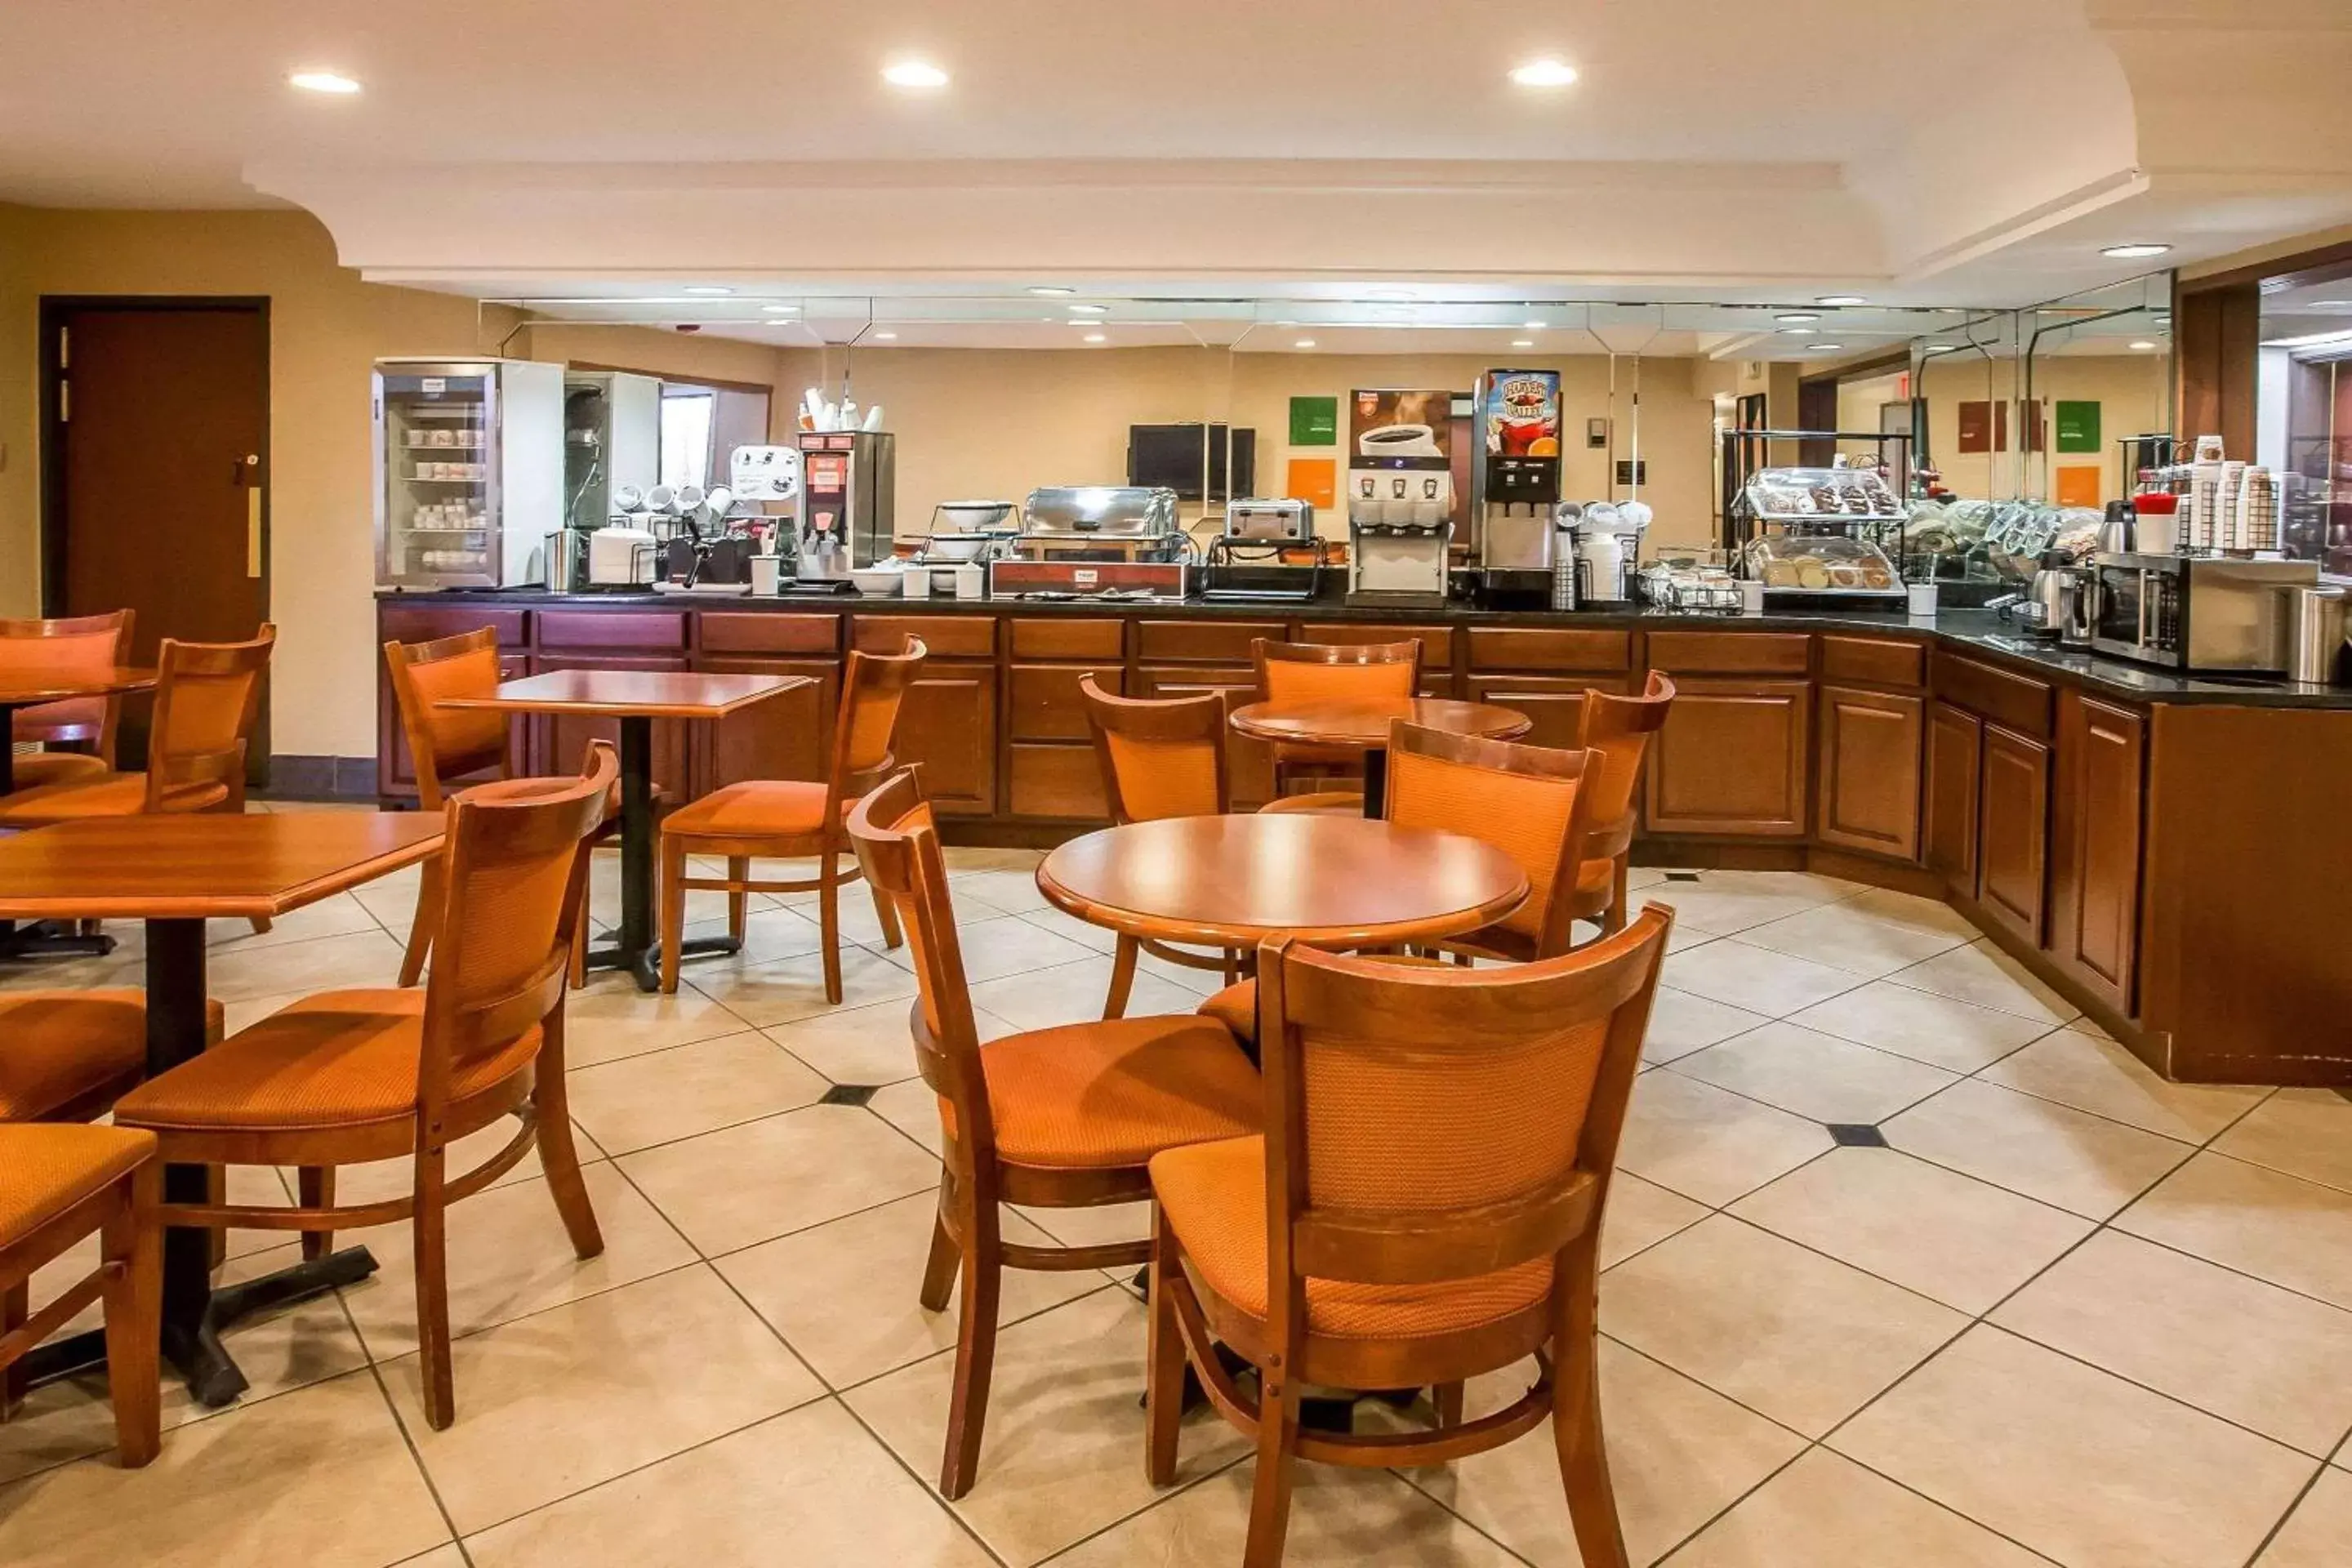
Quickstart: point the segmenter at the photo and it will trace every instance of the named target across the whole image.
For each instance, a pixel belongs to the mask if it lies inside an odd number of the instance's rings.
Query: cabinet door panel
[[[1228,711],[1255,700],[1255,674],[1249,666],[1146,666],[1138,668],[1138,697],[1186,696],[1215,691],[1224,697]],[[1234,811],[1252,811],[1273,797],[1273,768],[1271,748],[1262,742],[1234,733],[1229,727],[1226,737],[1229,803]]]
[[[1916,858],[1919,837],[1921,760],[1926,705],[1921,698],[1825,686],[1822,689],[1819,749],[1820,806],[1817,837],[1824,843],[1906,860]]]
[[[943,814],[986,816],[997,809],[997,673],[993,665],[930,659],[908,689],[898,717],[894,750],[900,764],[919,765],[924,794]]]
[[[829,765],[841,668],[838,658],[799,659],[706,657],[696,667],[708,672],[810,677],[818,685],[789,692],[705,727],[708,759],[705,790],[745,780],[768,779],[823,782]]]
[[[1498,676],[1472,674],[1465,679],[1466,699],[1509,708],[1529,716],[1534,727],[1519,740],[1526,743],[1558,748],[1573,748],[1577,742],[1586,691],[1591,689],[1622,695],[1630,689],[1630,678],[1623,676]]]
[[[1007,746],[1009,811],[1013,816],[1108,822],[1108,809],[1103,788],[1100,766],[1092,745],[1013,743]]]
[[[1989,723],[1984,730],[1980,813],[1979,900],[1987,911],[2037,945],[2042,942],[2046,888],[2050,753],[2043,742]]]
[[[618,720],[551,714],[540,721],[541,749],[535,766],[552,775],[579,772],[589,740],[603,739],[619,744]],[[655,720],[652,728],[652,774],[655,784],[668,795],[672,805],[690,799],[694,784],[692,756],[694,722],[679,720]],[[542,654],[532,660],[532,674],[572,668],[678,671],[689,668],[685,657],[599,654],[572,657]]]
[[[2126,1016],[2136,1014],[2135,986],[2138,908],[2142,878],[2145,720],[2136,712],[2069,692],[2061,699],[2058,763],[2060,783],[2054,815],[2050,945],[2055,957]]]
[[[1646,773],[1647,827],[1654,832],[1795,837],[1806,833],[1810,776],[1811,689],[1808,682],[1738,680],[1690,678],[1678,681],[1678,696],[1651,752]]]
[[[1976,896],[1982,741],[1982,723],[1971,713],[1938,701],[1929,710],[1923,855],[1928,868],[1941,873],[1948,889],[1970,900]]]
[[[1007,709],[1010,741],[1089,741],[1092,732],[1079,689],[1081,680],[1091,674],[1098,689],[1115,695],[1123,694],[1124,669],[1118,666],[1013,664],[1008,670],[1009,688]]]

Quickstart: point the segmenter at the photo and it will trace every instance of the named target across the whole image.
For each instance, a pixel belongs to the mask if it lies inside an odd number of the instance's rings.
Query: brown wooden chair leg
[[[1243,1568],[1280,1568],[1284,1555],[1294,1479],[1293,1466],[1298,1423],[1298,1392],[1281,1369],[1261,1368],[1256,1467]]]
[[[226,1203],[226,1167],[215,1165],[206,1167],[206,1200],[211,1205],[218,1206]],[[226,1260],[227,1227],[215,1227],[208,1232],[208,1266],[216,1271]]]
[[[728,893],[729,935],[739,943],[744,939],[748,916],[748,892],[731,887]],[[741,883],[749,879],[751,859],[743,857],[731,857],[727,861],[727,876],[731,882]]]
[[[121,1205],[107,1218],[100,1234],[104,1272],[101,1286],[110,1397],[114,1411],[121,1462],[127,1468],[143,1467],[154,1458],[160,1447],[160,1380],[159,1350],[161,1292],[160,1227],[156,1222],[162,1167],[151,1161],[130,1175]]]
[[[535,1140],[550,1190],[578,1258],[584,1259],[599,1256],[604,1246],[584,1181],[569,1116],[563,1048],[563,1016],[560,1008],[549,1017],[534,1079],[533,1099]]]
[[[1139,940],[1122,933],[1118,937],[1114,956],[1114,966],[1104,1007],[1103,1017],[1107,1020],[1122,1018],[1129,1000],[1140,951]]]
[[[887,949],[896,950],[903,944],[903,936],[894,905],[888,896],[881,889],[869,887],[879,925],[882,931]]]
[[[1433,1401],[1435,1413],[1435,1425],[1441,1429],[1457,1426],[1462,1424],[1465,1400],[1465,1384],[1460,1380],[1438,1384],[1433,1389]]]
[[[432,1429],[445,1430],[455,1421],[454,1385],[446,1280],[446,1250],[444,1149],[434,1147],[420,1151],[416,1158],[413,1227],[421,1386],[425,1417]]]
[[[301,1206],[316,1208],[331,1206],[334,1202],[334,1168],[305,1166],[298,1170],[298,1197]],[[332,1249],[332,1230],[301,1232],[302,1255],[305,1260],[323,1259]]]
[[[1615,858],[1612,900],[1601,922],[1603,935],[1612,935],[1626,926],[1628,915],[1628,891],[1627,888],[1630,856],[1621,855]]]
[[[840,956],[838,857],[828,851],[821,854],[819,904],[824,987],[827,1001],[837,1005],[845,999]]]
[[[961,1258],[961,1247],[947,1221],[944,1207],[949,1198],[944,1187],[941,1195],[942,1212],[937,1215],[919,1298],[923,1310],[935,1312],[945,1310],[957,1278]]]
[[[962,1215],[963,1246],[960,1320],[951,1397],[943,1454],[940,1491],[950,1501],[966,1495],[974,1482],[982,1435],[995,1347],[1002,1261],[996,1205],[992,1202],[968,1205]]]
[[[1147,1425],[1147,1477],[1152,1485],[1163,1488],[1173,1484],[1177,1475],[1183,1388],[1187,1354],[1177,1324],[1175,1309],[1168,1283],[1178,1268],[1172,1233],[1155,1210],[1148,1308],[1149,1316],[1146,1397]]]
[[[1585,1568],[1629,1568],[1604,1444],[1596,1364],[1597,1319],[1592,1238],[1587,1238],[1570,1254],[1577,1280],[1569,1291],[1553,1336],[1553,1428],[1573,1529]]]
[[[581,905],[574,926],[568,967],[567,983],[570,988],[577,990],[585,986],[587,974],[586,964],[591,924],[588,890],[583,883],[581,899]]]
[[[24,1363],[20,1360],[0,1368],[0,1424],[11,1420],[27,1391],[27,1380]],[[0,1293],[0,1337],[22,1327],[29,1319],[29,1281],[21,1281]]]
[[[686,895],[684,881],[687,857],[683,841],[666,833],[662,838],[659,863],[660,883],[660,993],[672,995],[677,991]]]
[[[269,917],[252,917],[247,921],[253,934],[267,934],[272,928],[273,922]]]
[[[396,984],[403,989],[415,985],[421,977],[428,956],[442,900],[439,857],[424,861],[416,907],[412,919],[412,930]]]

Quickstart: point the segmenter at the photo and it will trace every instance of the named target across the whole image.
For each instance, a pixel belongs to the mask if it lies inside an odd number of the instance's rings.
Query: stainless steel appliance
[[[2061,637],[2079,592],[2070,569],[2071,558],[2063,550],[2044,551],[2026,591],[2026,605],[2021,607],[2020,619],[2035,634],[2054,639]]]
[[[1311,501],[1286,498],[1235,500],[1227,505],[1223,538],[1231,541],[1280,541],[1307,542],[1316,538],[1314,510]]]
[[[564,524],[564,369],[557,364],[499,359],[391,358],[376,362],[373,376],[377,582],[381,587],[495,588],[540,584],[544,579],[544,542]]]
[[[1061,486],[1034,489],[1023,506],[1020,531],[1003,541],[988,567],[991,595],[1182,597],[1190,586],[1191,542],[1179,526],[1175,491],[1165,488],[1115,486]]]
[[[2253,562],[2224,558],[2104,552],[2096,557],[2095,649],[2187,672],[2222,671],[2285,674],[2292,666],[2292,595],[2318,582],[2318,565],[2313,562]]]
[[[1451,523],[1443,520],[1430,524],[1358,521],[1350,519],[1349,593],[1391,599],[1443,600],[1447,591]]]
[[[2299,589],[2294,595],[2294,641],[2291,677],[2301,683],[2338,684],[2345,671],[2348,602],[2347,590],[2341,587]]]
[[[1451,393],[1435,389],[1358,389],[1350,395],[1347,501],[1350,547],[1349,592],[1392,602],[1400,599],[1442,601],[1446,594],[1455,493],[1451,472]]]
[[[1557,372],[1492,369],[1480,375],[1475,393],[1475,427],[1481,441],[1471,471],[1472,580],[1474,598],[1487,608],[1540,608],[1549,605],[1554,546],[1553,511],[1560,498],[1560,384]]]
[[[587,584],[601,588],[642,587],[653,584],[661,559],[661,544],[654,531],[629,522],[616,521],[587,536]]]
[[[797,591],[847,592],[855,588],[850,574],[894,557],[895,436],[880,431],[811,431],[800,433],[801,484],[793,514]]]

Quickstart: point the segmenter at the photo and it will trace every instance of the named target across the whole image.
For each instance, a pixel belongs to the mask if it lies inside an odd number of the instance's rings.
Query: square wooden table
[[[0,796],[15,791],[13,743],[15,716],[19,710],[79,698],[116,696],[154,689],[159,678],[155,669],[121,667],[85,671],[45,671],[9,668],[0,654]],[[17,931],[14,921],[0,921],[0,960],[103,956],[113,950],[112,938]]]
[[[814,678],[694,672],[572,669],[549,672],[502,683],[488,696],[444,699],[437,705],[445,708],[613,718],[619,721],[622,795],[623,912],[615,943],[587,953],[589,968],[620,968],[635,974],[642,991],[657,989],[660,954],[654,938],[655,826],[652,808],[652,723],[655,719],[719,720],[758,703],[816,683]],[[703,938],[682,943],[682,954],[733,952],[740,946],[732,938]]]
[[[206,919],[275,918],[425,858],[442,845],[443,819],[436,814],[324,811],[248,815],[200,813],[86,819],[39,828],[0,841],[0,918],[138,919],[145,923],[146,1071],[150,1078],[194,1058],[205,1048]],[[215,1407],[236,1398],[247,1382],[220,1342],[219,1331],[243,1316],[365,1278],[377,1265],[364,1247],[352,1247],[215,1292],[211,1287],[209,1235],[202,1229],[173,1227],[163,1236],[163,1351],[201,1404]],[[25,1363],[30,1381],[46,1381],[104,1360],[102,1330],[45,1345]],[[165,1201],[202,1204],[207,1195],[204,1166],[173,1164],[164,1169]]]

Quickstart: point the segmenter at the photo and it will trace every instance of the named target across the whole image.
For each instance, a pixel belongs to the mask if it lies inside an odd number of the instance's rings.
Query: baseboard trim
[[[373,757],[347,757],[280,753],[269,758],[268,788],[261,794],[263,797],[299,800],[373,800],[376,795],[376,759]]]

